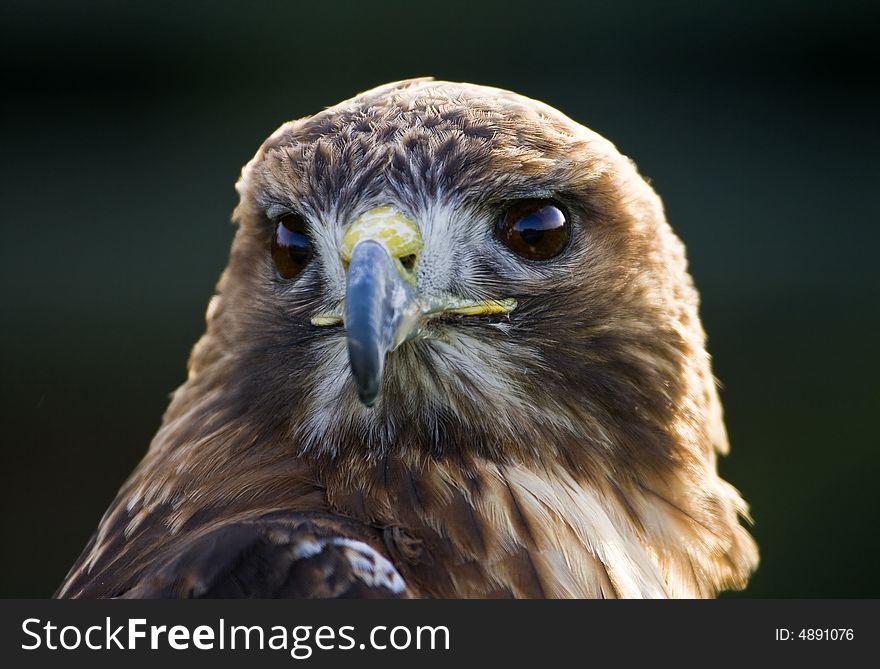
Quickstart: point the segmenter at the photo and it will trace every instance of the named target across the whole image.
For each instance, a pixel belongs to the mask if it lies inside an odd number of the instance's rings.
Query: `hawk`
[[[416,79],[381,86],[306,118],[284,124],[265,141],[238,180],[237,230],[227,266],[207,309],[207,331],[191,352],[187,380],[175,393],[150,448],[106,512],[95,534],[57,592],[58,597],[247,597],[616,598],[711,597],[724,589],[743,588],[757,563],[757,547],[744,527],[748,508],[738,492],[717,474],[716,457],[729,447],[684,248],[666,221],[661,201],[633,164],[608,141],[545,104],[511,92],[477,85]]]

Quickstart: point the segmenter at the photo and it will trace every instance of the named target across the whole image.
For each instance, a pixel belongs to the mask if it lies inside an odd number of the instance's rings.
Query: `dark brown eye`
[[[546,260],[558,255],[564,249],[568,236],[568,222],[560,206],[551,199],[525,199],[516,202],[507,209],[496,224],[495,233],[499,240],[515,253],[529,260]]]
[[[307,225],[304,219],[296,214],[288,214],[279,219],[272,241],[271,248],[272,256],[279,273],[284,277],[290,279],[299,274],[306,266],[312,255],[312,245],[307,233]]]

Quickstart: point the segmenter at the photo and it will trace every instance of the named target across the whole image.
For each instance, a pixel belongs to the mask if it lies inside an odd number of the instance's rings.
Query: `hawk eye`
[[[307,233],[307,225],[303,217],[296,214],[286,214],[278,220],[271,245],[272,257],[278,271],[284,278],[290,279],[298,275],[306,266],[312,255],[312,245]]]
[[[519,256],[531,260],[547,260],[560,254],[565,247],[568,237],[568,223],[565,215],[558,203],[548,199],[524,199],[513,203],[500,217],[495,228],[495,234],[502,243]]]

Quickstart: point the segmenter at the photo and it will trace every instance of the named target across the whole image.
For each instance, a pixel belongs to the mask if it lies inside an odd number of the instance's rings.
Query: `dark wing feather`
[[[250,520],[227,523],[174,545],[173,549],[154,557],[133,583],[115,595],[124,598],[399,598],[409,594],[402,579],[392,564],[371,545],[374,541],[366,529],[343,518],[321,514],[273,514]],[[91,597],[87,581],[81,588],[68,589],[62,596]]]

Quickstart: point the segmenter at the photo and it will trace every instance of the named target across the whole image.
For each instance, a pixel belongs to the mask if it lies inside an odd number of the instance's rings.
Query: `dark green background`
[[[720,467],[752,504],[763,563],[745,594],[758,597],[880,596],[878,511],[878,265],[878,35],[879,3],[593,2],[486,3],[435,0],[430,2],[274,3],[4,3],[0,16],[2,83],[0,354],[2,362],[2,535],[0,595],[51,595],[157,428],[169,394],[184,378],[187,351],[202,330],[204,308],[227,257],[238,171],[275,127],[386,81],[420,75],[502,86],[546,101],[613,140],[649,177],[666,202],[669,218],[687,244],[722,392],[734,451]]]

